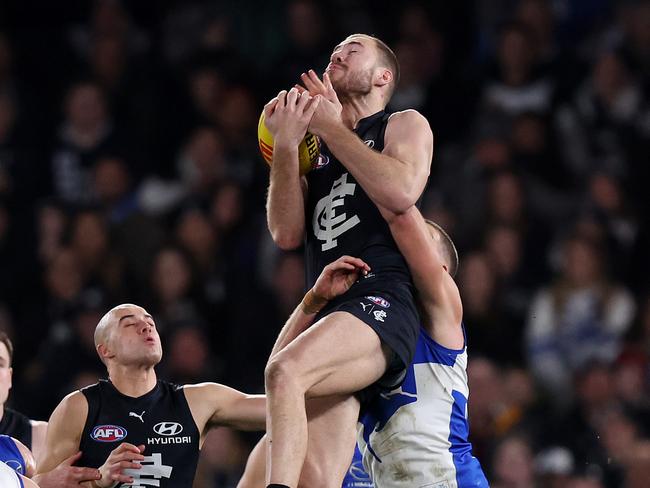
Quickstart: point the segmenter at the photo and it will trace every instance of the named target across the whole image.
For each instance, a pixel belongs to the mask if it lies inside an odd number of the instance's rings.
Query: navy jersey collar
[[[374,122],[384,116],[386,112],[385,110],[380,110],[380,111],[367,117],[363,118],[359,120],[355,129],[354,130],[358,135],[366,131],[369,127],[373,125]]]

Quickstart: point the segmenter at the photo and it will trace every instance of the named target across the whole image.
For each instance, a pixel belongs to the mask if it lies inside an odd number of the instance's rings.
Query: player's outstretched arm
[[[343,124],[341,117],[341,105],[331,84],[329,77],[326,72],[323,77],[322,86],[319,91],[324,94],[318,95],[321,100],[308,129],[323,139],[331,151],[350,172],[375,204],[380,205],[394,212],[402,212],[416,203],[426,186],[433,154],[433,135],[427,120],[415,110],[408,110],[391,115],[386,129],[383,152],[379,152],[370,148]]]
[[[78,488],[80,483],[100,479],[101,476],[98,469],[72,466],[82,456],[78,449],[88,410],[88,404],[82,393],[78,391],[67,395],[52,413],[48,425],[42,458],[38,460],[37,469],[38,474],[34,478],[35,482],[42,488]]]
[[[288,92],[282,91],[264,107],[265,121],[274,138],[273,161],[271,165],[269,189],[267,197],[267,223],[272,236],[278,246],[286,250],[298,248],[302,243],[305,229],[304,200],[306,189],[306,179],[299,176],[298,147],[307,130],[307,126],[317,105],[308,94],[303,95],[295,88]]]
[[[193,385],[185,385],[183,388],[194,419],[203,437],[212,426],[227,426],[241,430],[265,430],[266,404],[265,395],[252,395],[243,393],[235,389],[216,383],[207,382]]]

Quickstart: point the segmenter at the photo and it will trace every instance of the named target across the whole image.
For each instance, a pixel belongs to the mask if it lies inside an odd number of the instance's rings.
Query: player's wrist
[[[290,138],[279,136],[274,142],[274,153],[280,153],[289,155],[298,153],[298,147],[300,143],[300,140],[293,140]]]
[[[316,293],[312,287],[307,293],[303,299],[301,305],[302,311],[307,315],[318,313],[327,303],[328,299]]]

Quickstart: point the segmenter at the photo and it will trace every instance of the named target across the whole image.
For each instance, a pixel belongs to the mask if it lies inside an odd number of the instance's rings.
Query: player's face
[[[10,366],[10,358],[9,353],[5,344],[0,341],[0,405],[4,405],[8,397],[9,391],[12,385],[12,369]]]
[[[153,366],[160,362],[162,355],[162,349],[159,335],[153,319],[143,308],[135,306],[125,306],[114,311],[113,324],[110,339],[110,347],[118,363],[124,365]]]
[[[359,37],[353,37],[345,40],[335,48],[330,58],[326,71],[330,77],[333,86],[338,95],[364,95],[369,94],[373,86],[373,79],[377,66],[377,52],[372,40]]]

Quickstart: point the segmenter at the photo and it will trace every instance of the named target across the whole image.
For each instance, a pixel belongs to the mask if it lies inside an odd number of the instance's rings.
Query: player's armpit
[[[52,414],[48,423],[44,452],[37,466],[37,473],[44,473],[54,469],[67,458],[75,454],[78,450],[82,433],[88,413],[88,403],[82,392],[76,391],[66,396],[56,408]]]

